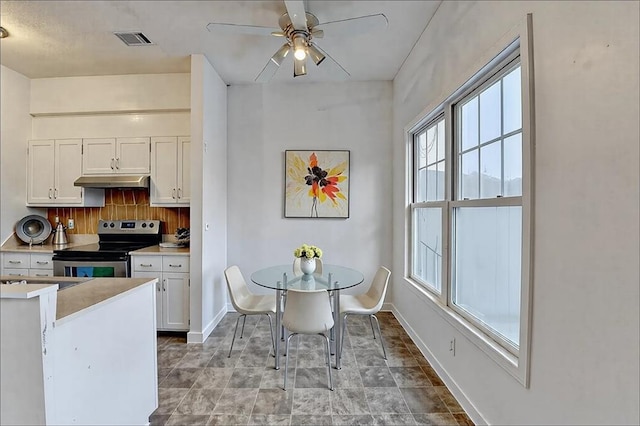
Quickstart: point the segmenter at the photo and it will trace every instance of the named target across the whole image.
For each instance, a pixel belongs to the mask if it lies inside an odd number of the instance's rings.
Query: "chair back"
[[[386,267],[382,266],[378,270],[375,275],[371,286],[367,293],[371,300],[378,301],[374,309],[378,312],[382,307],[384,301],[391,273]]]
[[[293,264],[293,270],[294,276],[299,276],[303,274],[302,270],[301,269],[301,259],[299,258],[295,258]],[[316,258],[316,268],[314,274],[318,274],[321,275],[322,273],[322,261],[320,258]]]
[[[242,311],[244,304],[243,302],[248,299],[251,295],[245,280],[238,266],[234,265],[225,270],[224,272],[227,283],[232,304],[237,311]]]
[[[334,324],[333,315],[329,300],[329,295],[327,290],[316,290],[308,291],[293,289],[287,290],[287,296],[285,308],[283,316],[283,324],[290,332],[294,333],[309,334],[324,333],[330,330]]]

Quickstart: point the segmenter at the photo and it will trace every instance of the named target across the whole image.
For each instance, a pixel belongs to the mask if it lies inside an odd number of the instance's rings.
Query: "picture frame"
[[[349,218],[350,185],[350,150],[285,150],[285,157],[284,218]]]

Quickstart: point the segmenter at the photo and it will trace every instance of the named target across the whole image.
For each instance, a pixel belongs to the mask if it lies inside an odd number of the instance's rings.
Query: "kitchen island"
[[[157,407],[157,369],[155,313],[155,279],[141,278],[97,278],[93,279],[56,277],[38,278],[25,277],[26,283],[5,285],[12,277],[1,276],[0,292],[0,424],[76,424],[83,425],[102,424],[119,425],[148,424],[149,416]]]

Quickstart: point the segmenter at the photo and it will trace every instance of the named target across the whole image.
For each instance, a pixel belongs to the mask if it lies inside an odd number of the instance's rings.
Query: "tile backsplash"
[[[177,228],[190,228],[190,207],[178,207],[174,208],[154,207],[150,206],[148,189],[105,189],[105,207],[83,208],[48,208],[47,217],[51,224],[55,227],[55,219],[57,215],[66,227],[69,218],[75,220],[75,229],[67,229],[67,234],[96,234],[99,220],[119,220],[134,219],[159,220],[163,222],[162,234],[174,234]]]

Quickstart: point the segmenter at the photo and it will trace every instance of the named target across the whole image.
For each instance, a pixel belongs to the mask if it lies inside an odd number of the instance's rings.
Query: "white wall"
[[[187,342],[200,343],[204,341],[226,312],[226,284],[224,280],[223,271],[226,266],[227,248],[227,87],[206,58],[199,54],[191,57],[191,170],[192,193],[190,214],[191,230],[191,250],[199,255],[191,257],[191,309],[190,313],[191,324]]]
[[[0,130],[0,243],[9,237],[14,231],[15,223],[23,217],[29,214],[38,214],[46,216],[46,210],[26,208],[26,184],[27,142],[31,137],[31,118],[29,114],[30,80],[26,77],[4,66],[0,66]]]
[[[380,264],[389,265],[391,260],[391,144],[391,82],[368,82],[333,84],[296,83],[230,86],[228,106],[229,147],[228,162],[228,265],[239,265],[249,283],[251,272],[272,265],[293,263],[293,249],[305,242],[324,249],[324,262],[346,265],[362,271],[369,282]],[[350,150],[350,217],[346,219],[300,219],[284,218],[284,150]],[[262,292],[257,286],[251,284],[253,291]]]
[[[390,293],[395,309],[429,354],[476,421],[492,424],[639,424],[639,398],[639,202],[639,6],[639,2],[444,2],[394,81],[394,278]],[[403,129],[429,105],[437,104],[482,65],[479,61],[512,27],[523,23],[527,12],[533,12],[536,114],[534,266],[530,388],[524,388],[438,314],[436,308],[401,278],[405,251],[405,143]],[[450,355],[448,341],[456,337],[456,357]]]

